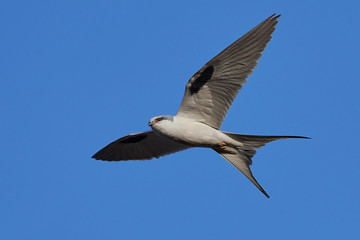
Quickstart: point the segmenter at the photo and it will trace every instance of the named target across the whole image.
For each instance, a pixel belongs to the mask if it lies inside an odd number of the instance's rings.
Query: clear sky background
[[[0,232],[0,239],[360,239],[360,177],[359,130],[360,116],[359,79],[360,1],[266,1],[86,1],[72,0],[68,1],[2,1],[0,11]],[[222,126],[223,130],[248,134],[308,135],[312,140],[283,140],[271,143],[258,151],[252,167],[253,173],[272,198],[267,198],[238,171],[219,155],[209,149],[192,149],[150,161],[104,162],[91,159],[92,155],[110,142],[128,133],[148,130],[147,121],[155,115],[176,114],[182,98],[186,82],[201,66],[234,41],[273,13],[282,14],[274,34],[255,70],[233,104]]]

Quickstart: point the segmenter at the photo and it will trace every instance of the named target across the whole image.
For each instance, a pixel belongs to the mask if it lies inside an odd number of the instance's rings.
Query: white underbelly
[[[196,147],[211,147],[218,146],[225,142],[232,145],[231,143],[235,143],[233,139],[224,134],[220,131],[200,122],[198,122],[186,119],[179,119],[175,118],[171,125],[160,129],[155,129],[161,134],[171,139],[181,143]]]
[[[189,144],[196,146],[202,146],[207,147],[217,145],[221,143],[221,140],[219,136],[219,131],[201,123],[193,123],[195,124],[190,124],[184,127],[180,126],[178,132],[171,137],[173,137],[180,141],[183,141]]]

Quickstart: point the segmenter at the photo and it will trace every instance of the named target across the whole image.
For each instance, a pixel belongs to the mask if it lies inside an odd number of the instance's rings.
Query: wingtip
[[[102,160],[100,158],[102,157],[100,156],[99,156],[98,152],[96,153],[92,156],[91,157],[91,158],[97,160]]]
[[[276,13],[274,13],[268,18],[276,20],[282,15],[280,14],[276,15]]]

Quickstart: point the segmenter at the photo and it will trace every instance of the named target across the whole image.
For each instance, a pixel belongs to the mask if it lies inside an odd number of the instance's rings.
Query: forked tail
[[[268,197],[269,196],[257,181],[253,175],[250,169],[250,165],[252,164],[252,158],[255,154],[257,149],[263,147],[265,144],[275,140],[282,139],[297,138],[301,138],[308,139],[308,137],[296,136],[271,136],[247,135],[223,132],[230,137],[239,142],[243,143],[243,147],[235,148],[228,146],[225,150],[217,149],[213,148],[215,150],[245,175],[262,193]],[[226,149],[230,147],[231,149]],[[232,150],[234,151],[228,151]]]
[[[222,132],[227,135],[233,139],[244,144],[243,150],[251,152],[251,151],[255,151],[251,155],[252,158],[255,154],[256,152],[255,150],[262,147],[266,144],[273,141],[281,139],[287,139],[296,138],[305,139],[309,139],[311,138],[300,136],[274,136],[254,135],[248,135],[232,133],[226,132]]]

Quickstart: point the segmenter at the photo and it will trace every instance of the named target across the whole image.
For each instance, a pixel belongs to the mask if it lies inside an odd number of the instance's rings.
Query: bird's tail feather
[[[251,158],[255,155],[257,149],[263,147],[265,144],[275,140],[281,139],[296,138],[306,138],[308,137],[294,136],[267,136],[247,135],[223,132],[230,137],[239,142],[243,143],[243,147],[235,148],[230,146],[224,149],[218,148],[214,149],[247,177],[264,195],[269,196],[257,181],[250,170],[250,166],[252,162]]]
[[[284,139],[296,138],[309,139],[308,137],[298,136],[274,136],[254,135],[249,135],[239,134],[227,132],[222,132],[227,135],[233,139],[244,144],[244,149],[247,150],[255,150],[264,146],[265,144],[275,140]]]
[[[219,148],[215,148],[213,149],[217,152],[229,162],[246,176],[263,194],[269,198],[269,196],[257,181],[253,175],[250,169],[251,159],[243,150],[232,148],[234,147],[227,147],[232,149],[227,149],[227,151],[220,150]]]

